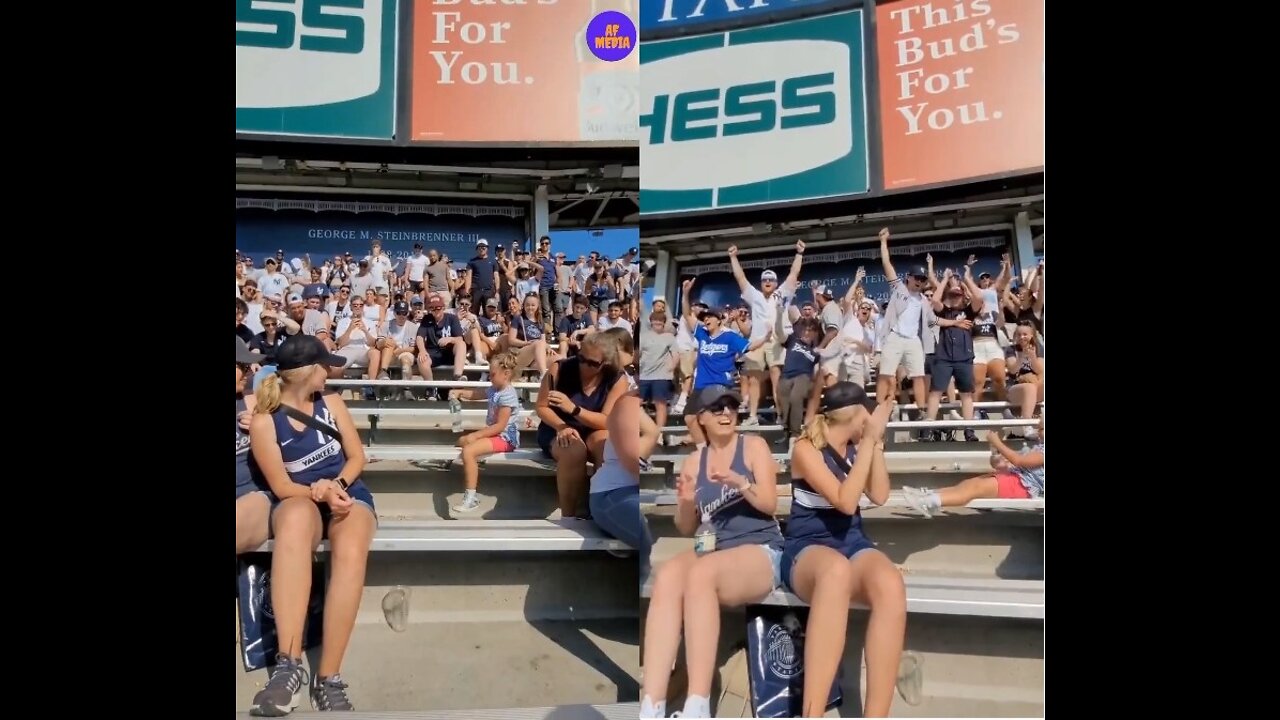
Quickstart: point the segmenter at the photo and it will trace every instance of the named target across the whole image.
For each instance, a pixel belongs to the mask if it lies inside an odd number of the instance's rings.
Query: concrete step
[[[491,709],[479,710],[381,712],[357,712],[343,714],[344,720],[635,720],[639,712],[639,703],[617,703],[606,705],[568,705],[553,707]],[[322,720],[332,715],[310,712],[295,712],[290,717],[306,720]],[[247,713],[237,713],[237,720],[252,717]]]
[[[451,508],[462,501],[464,489],[463,471],[459,464],[448,470],[420,469],[404,461],[383,461],[368,465],[362,478],[373,493],[380,519],[430,519],[448,520],[454,517]],[[555,477],[543,471],[537,474],[525,468],[484,465],[480,468],[478,492],[481,502],[481,509],[458,519],[531,519],[558,517],[556,483]]]

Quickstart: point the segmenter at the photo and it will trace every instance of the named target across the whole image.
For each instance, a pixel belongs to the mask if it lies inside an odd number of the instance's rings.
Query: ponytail
[[[804,428],[802,437],[810,442],[819,451],[823,450],[827,445],[826,433],[827,431],[827,418],[825,414],[818,413]],[[261,406],[262,401],[258,400]]]
[[[270,414],[276,411],[281,403],[282,382],[279,373],[274,371],[263,378],[259,386],[254,392],[256,398],[255,413]]]

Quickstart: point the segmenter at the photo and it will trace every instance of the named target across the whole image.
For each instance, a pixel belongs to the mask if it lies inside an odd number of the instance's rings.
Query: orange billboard
[[[417,142],[535,143],[560,142],[626,145],[637,142],[638,51],[615,63],[594,57],[585,39],[589,21],[598,14],[612,9],[635,19],[634,0],[533,0],[482,4],[467,0],[414,0],[411,88],[411,140]]]
[[[877,50],[884,186],[886,190],[947,182],[1037,168],[1044,166],[1044,2],[1040,0],[965,0],[961,2],[902,0],[877,5]]]

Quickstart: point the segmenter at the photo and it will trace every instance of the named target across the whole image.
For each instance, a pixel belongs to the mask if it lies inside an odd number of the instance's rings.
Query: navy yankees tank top
[[[293,482],[307,487],[321,479],[336,479],[347,461],[339,440],[308,426],[298,431],[291,424],[286,412],[281,408],[272,414],[277,439],[285,469]],[[338,430],[330,412],[322,397],[317,395],[313,401],[311,414],[316,420],[333,428],[336,435]]]
[[[803,478],[793,475],[791,516],[787,526],[787,538],[828,546],[846,553],[866,543],[860,510],[848,515],[835,508]],[[842,482],[858,456],[856,444],[850,443],[843,458],[847,465],[843,465],[834,450],[829,447],[821,451],[825,464],[832,474]]]
[[[702,515],[710,515],[711,522],[716,530],[716,550],[726,550],[745,545],[766,545],[781,551],[783,544],[783,539],[778,522],[773,516],[764,514],[749,503],[740,491],[723,484],[711,482],[708,472],[709,452],[704,448],[699,464],[695,495],[700,523]],[[754,476],[745,463],[744,450],[746,435],[738,435],[731,465],[732,470],[744,476],[754,484]]]

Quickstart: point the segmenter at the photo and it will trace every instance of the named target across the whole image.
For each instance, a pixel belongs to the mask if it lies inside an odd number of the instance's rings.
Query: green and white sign
[[[826,198],[869,191],[862,10],[835,14],[724,33],[641,44],[641,186],[641,214],[689,212]]]
[[[236,132],[245,133],[376,139],[392,139],[395,133],[397,0],[236,0]]]

